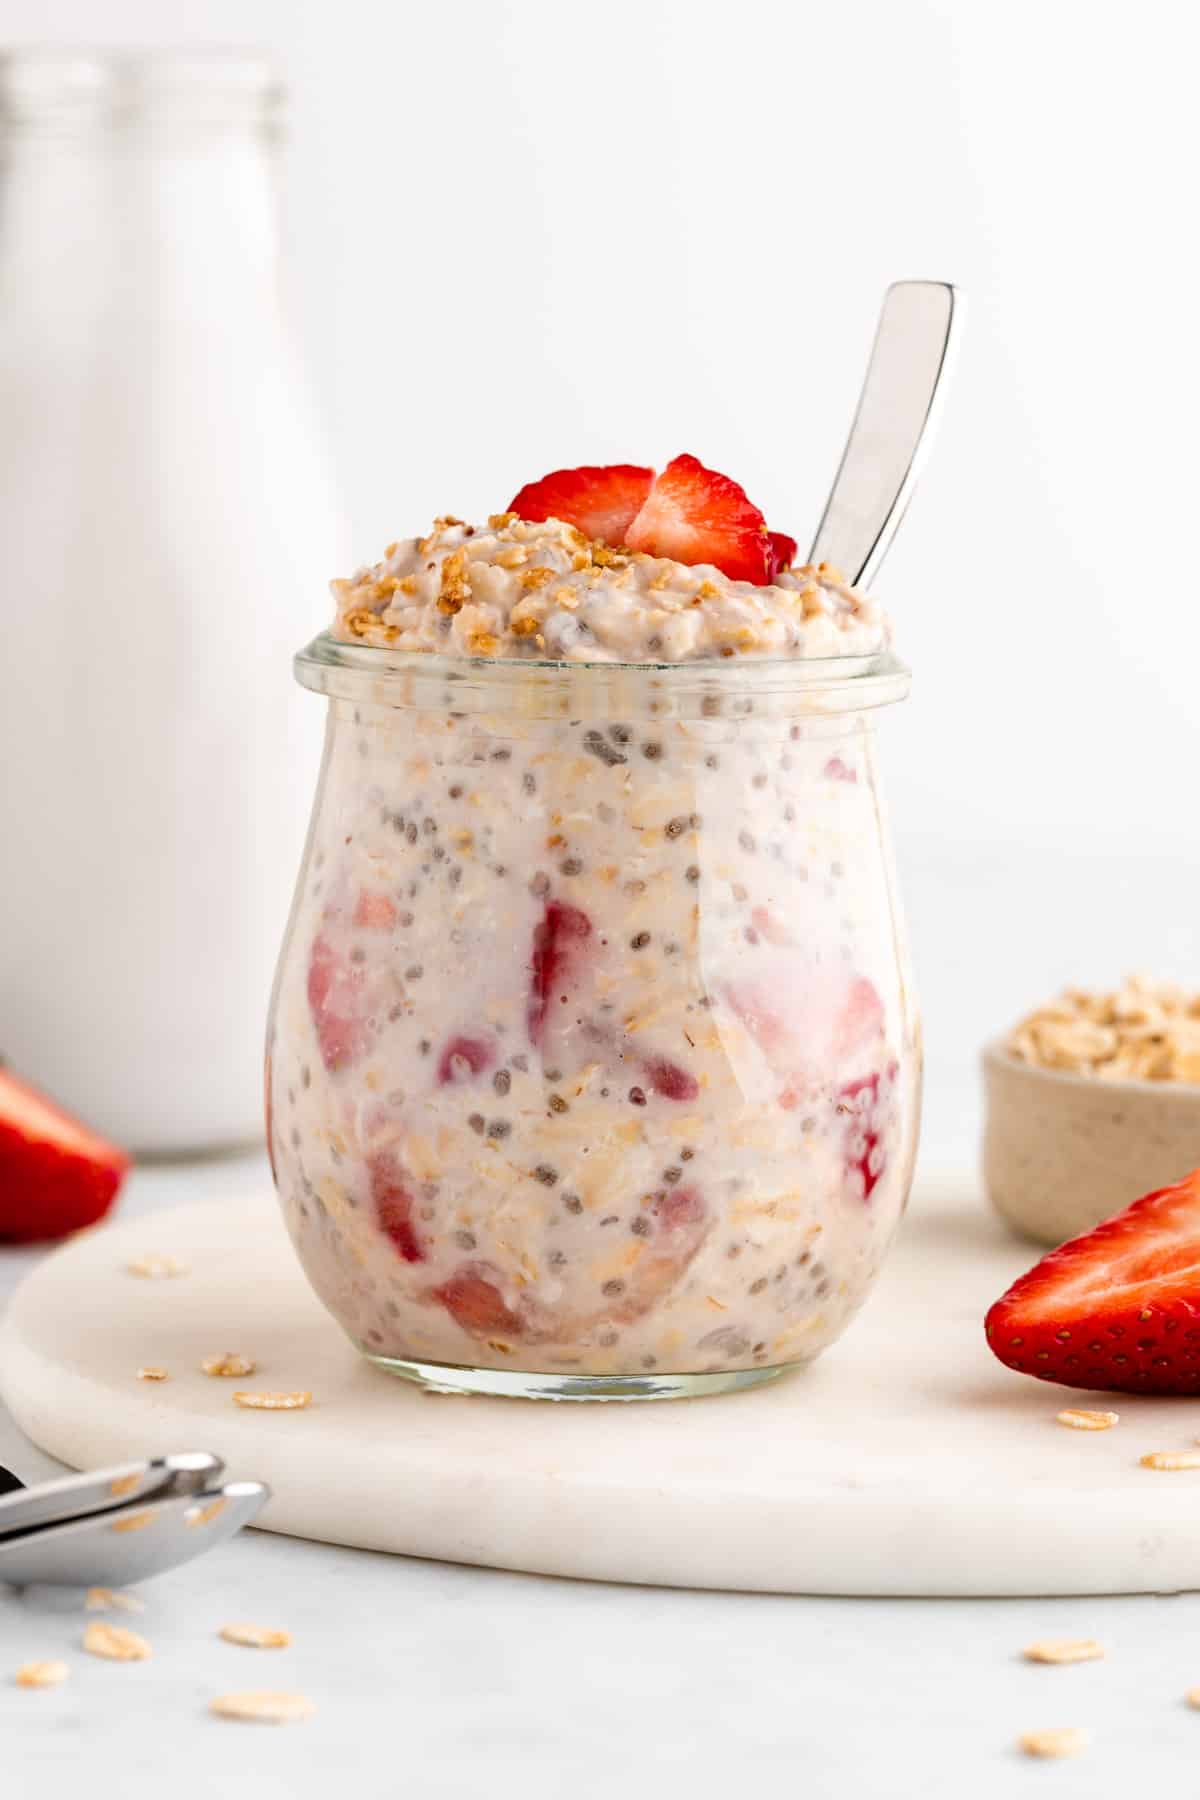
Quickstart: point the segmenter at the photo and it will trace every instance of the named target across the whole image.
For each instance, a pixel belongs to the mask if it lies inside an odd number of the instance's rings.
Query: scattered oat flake
[[[307,1407],[311,1400],[311,1391],[279,1392],[238,1390],[233,1395],[235,1403],[242,1407],[263,1410],[295,1410]]]
[[[1185,1697],[1187,1704],[1194,1709],[1200,1710],[1200,1687],[1189,1689]]]
[[[1089,1741],[1087,1733],[1080,1728],[1065,1727],[1041,1729],[1022,1733],[1018,1740],[1019,1747],[1024,1754],[1038,1758],[1061,1758],[1077,1755],[1087,1747]]]
[[[26,1688],[46,1688],[58,1686],[68,1678],[69,1670],[67,1663],[61,1660],[42,1660],[25,1663],[15,1673],[14,1680],[16,1685]]]
[[[234,1623],[222,1627],[219,1634],[222,1639],[230,1643],[248,1647],[265,1648],[282,1648],[291,1645],[291,1634],[283,1629],[269,1628],[248,1623]]]
[[[153,1280],[174,1278],[188,1273],[187,1266],[170,1254],[145,1254],[128,1263],[127,1272],[138,1277]]]
[[[117,1498],[136,1492],[142,1478],[140,1472],[134,1472],[129,1474],[114,1477],[109,1484],[109,1492],[112,1497]]]
[[[201,1365],[202,1373],[212,1377],[245,1377],[256,1373],[257,1365],[253,1359],[234,1352],[225,1352],[220,1355],[216,1355],[205,1358]]]
[[[311,1717],[316,1710],[312,1701],[302,1694],[264,1690],[256,1690],[222,1695],[210,1701],[210,1710],[218,1716],[245,1721],[278,1724],[302,1721]]]
[[[1058,1423],[1075,1430],[1088,1431],[1104,1431],[1117,1425],[1119,1421],[1119,1414],[1113,1411],[1108,1411],[1068,1408],[1059,1412],[1056,1417]]]
[[[120,1611],[130,1613],[137,1613],[144,1610],[144,1603],[139,1597],[125,1592],[104,1587],[91,1587],[87,1592],[85,1599],[85,1611]]]
[[[1200,1469],[1200,1450],[1186,1452],[1153,1452],[1142,1456],[1140,1462],[1142,1467],[1155,1470],[1171,1471]]]
[[[169,1378],[167,1370],[160,1366],[142,1366],[137,1370],[138,1380],[153,1382],[164,1381]]]
[[[137,1633],[127,1628],[99,1621],[95,1621],[86,1627],[82,1640],[84,1650],[96,1656],[117,1661],[141,1661],[151,1657],[151,1648],[148,1642]]]
[[[1101,1659],[1106,1655],[1103,1646],[1095,1639],[1060,1639],[1038,1641],[1026,1647],[1022,1653],[1025,1660],[1042,1664],[1064,1664]]]

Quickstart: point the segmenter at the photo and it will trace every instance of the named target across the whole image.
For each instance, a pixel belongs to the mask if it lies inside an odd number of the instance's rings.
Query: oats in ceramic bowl
[[[1008,1036],[987,1046],[983,1058],[987,1111],[984,1144],[984,1182],[993,1205],[1018,1232],[1040,1243],[1056,1244],[1094,1227],[1147,1191],[1173,1183],[1200,1164],[1200,994],[1134,976],[1110,993],[1072,989],[1028,1015]]]

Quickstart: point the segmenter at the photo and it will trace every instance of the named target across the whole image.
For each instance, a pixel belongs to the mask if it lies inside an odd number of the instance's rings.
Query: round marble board
[[[15,1295],[0,1335],[0,1391],[18,1422],[38,1446],[77,1468],[186,1448],[220,1453],[235,1478],[265,1478],[274,1491],[262,1528],[346,1545],[558,1575],[682,1586],[863,1595],[978,1595],[1169,1591],[1200,1586],[1200,1474],[1147,1472],[1139,1454],[1195,1443],[1200,1406],[1185,1402],[1090,1398],[1009,1374],[986,1351],[980,1324],[984,1308],[1035,1255],[1004,1233],[965,1180],[919,1184],[899,1243],[869,1304],[844,1340],[811,1368],[754,1391],[686,1402],[576,1404],[428,1395],[362,1361],[308,1290],[269,1195],[192,1204],[83,1235],[39,1265]],[[238,1387],[313,1391],[306,1411],[254,1413],[232,1402]],[[1119,1427],[1097,1434],[1056,1425],[1056,1410],[1071,1403],[1119,1409]],[[228,1349],[255,1357],[252,1379],[206,1378],[201,1360]],[[126,1265],[144,1253],[169,1253],[188,1267],[173,1279],[137,1279]],[[168,1381],[139,1381],[140,1365],[165,1366]]]

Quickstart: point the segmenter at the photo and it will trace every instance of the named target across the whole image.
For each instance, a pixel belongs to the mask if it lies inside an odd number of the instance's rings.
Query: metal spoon
[[[850,434],[809,555],[810,563],[826,562],[843,572],[852,584],[865,589],[878,572],[903,517],[932,437],[944,389],[943,379],[951,365],[961,334],[964,306],[962,293],[948,282],[904,281],[892,284],[885,295],[873,347]]]
[[[180,1564],[227,1540],[255,1517],[271,1493],[264,1483],[250,1482],[219,1483],[224,1464],[209,1453],[187,1453],[55,1481],[27,1490],[6,1469],[0,1472],[0,1580],[18,1587],[38,1583],[74,1586],[131,1584]]]

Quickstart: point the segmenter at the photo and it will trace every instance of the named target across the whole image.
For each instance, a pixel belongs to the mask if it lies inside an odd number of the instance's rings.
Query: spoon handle
[[[828,563],[842,571],[852,583],[865,589],[876,576],[902,519],[931,440],[947,373],[960,338],[964,307],[962,292],[946,282],[903,281],[892,284],[886,293],[859,402],[843,455],[808,560]]]

